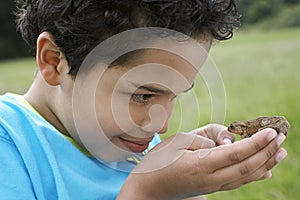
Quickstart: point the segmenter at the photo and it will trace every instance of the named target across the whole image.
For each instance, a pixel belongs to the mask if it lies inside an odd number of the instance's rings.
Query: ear
[[[36,56],[37,62],[40,72],[47,83],[53,86],[59,85],[60,81],[60,74],[59,65],[61,62],[63,56],[59,49],[56,45],[54,41],[53,36],[48,32],[44,32],[39,35],[39,36],[37,40],[37,51]]]

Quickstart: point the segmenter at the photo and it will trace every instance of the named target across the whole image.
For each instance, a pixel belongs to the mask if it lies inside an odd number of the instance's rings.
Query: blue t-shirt
[[[128,170],[132,169],[135,165],[127,161],[103,164],[104,163],[93,157],[87,156],[77,148],[56,129],[37,113],[18,101],[19,96],[9,95],[0,96],[0,199],[19,200],[32,200],[30,199],[47,200],[57,199],[64,200],[72,200],[115,199],[118,193],[129,173]],[[157,135],[151,144],[152,147],[160,141]]]

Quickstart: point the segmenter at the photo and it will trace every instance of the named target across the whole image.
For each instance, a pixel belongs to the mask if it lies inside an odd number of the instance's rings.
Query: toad
[[[282,116],[262,116],[255,119],[246,121],[236,121],[232,123],[228,126],[228,131],[237,134],[241,135],[242,138],[245,138],[250,137],[257,132],[263,129],[268,128],[272,128],[276,130],[278,134],[279,133],[287,134],[290,127],[290,125],[286,118]]]

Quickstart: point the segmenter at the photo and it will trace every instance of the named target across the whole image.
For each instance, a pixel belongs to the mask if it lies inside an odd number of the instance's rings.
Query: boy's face
[[[180,49],[198,64],[194,66],[186,60],[181,57],[170,52],[156,49],[149,49],[137,55],[127,65],[107,68],[96,81],[90,84],[91,77],[95,77],[97,66],[90,70],[80,78],[76,85],[74,92],[80,91],[80,95],[77,96],[73,94],[73,100],[80,97],[82,99],[73,101],[73,113],[77,130],[77,135],[71,135],[78,140],[93,154],[102,159],[109,161],[121,160],[129,156],[131,152],[136,153],[140,153],[147,149],[150,142],[153,138],[155,133],[165,133],[168,128],[168,121],[171,114],[176,96],[191,89],[196,75],[199,69],[206,59],[211,44],[209,40],[200,40],[199,44],[203,47],[202,52],[193,52],[189,46],[182,45]],[[84,95],[88,93],[92,93],[92,95]]]

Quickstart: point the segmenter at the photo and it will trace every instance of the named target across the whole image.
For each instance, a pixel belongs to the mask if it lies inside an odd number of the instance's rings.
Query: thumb
[[[188,148],[186,149],[191,150],[205,149],[212,148],[216,146],[216,143],[211,139],[198,135],[192,134],[188,134],[195,138],[194,139]]]

